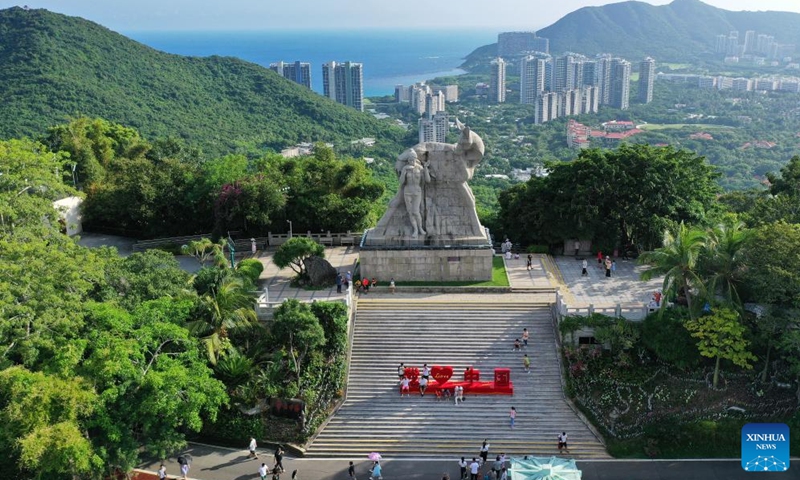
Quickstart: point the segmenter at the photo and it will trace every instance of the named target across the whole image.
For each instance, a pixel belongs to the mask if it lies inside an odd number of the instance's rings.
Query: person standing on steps
[[[562,433],[558,435],[558,451],[561,452],[563,447],[567,454],[569,454],[570,453],[568,449],[568,442],[567,444],[568,438],[566,432],[562,432]]]
[[[488,439],[485,439],[482,444],[481,448],[480,449],[480,457],[482,460],[481,464],[485,464],[487,461],[490,444],[488,443]]]
[[[428,379],[429,379],[430,372],[430,368],[428,367],[426,363],[423,365],[423,369],[421,373],[421,376],[427,380]]]
[[[407,377],[403,377],[400,381],[401,389],[401,397],[402,397],[404,393],[406,396],[410,397],[410,392],[409,385],[410,381]]]
[[[404,363],[400,363],[398,367],[397,372],[400,381],[401,380],[405,377],[405,370]]]
[[[421,397],[425,397],[424,396],[428,383],[428,379],[426,376],[422,376],[419,380],[419,389]]]
[[[470,480],[478,480],[478,475],[480,468],[480,464],[476,458],[472,458],[472,462],[470,465]]]
[[[514,430],[515,422],[516,414],[517,414],[516,410],[514,406],[512,406],[509,414],[510,422],[510,428]]]
[[[583,276],[587,276],[588,274],[588,263],[586,259],[583,259],[582,262],[582,271],[581,275]]]
[[[526,353],[523,358],[523,366],[526,373],[530,373],[530,359]]]
[[[355,471],[355,469],[353,461],[350,461],[349,464],[348,471],[349,479],[352,480],[356,480]]]
[[[520,351],[521,344],[519,338],[518,338],[514,340],[513,351]]]
[[[522,338],[524,347],[526,350],[528,346],[529,334],[528,330],[527,328],[523,328]]]
[[[532,256],[533,255],[529,254],[527,256],[527,270],[530,271],[532,270]]]
[[[464,457],[461,457],[461,459],[458,463],[460,468],[460,479],[462,480],[466,480],[467,476],[467,470],[468,464]]]

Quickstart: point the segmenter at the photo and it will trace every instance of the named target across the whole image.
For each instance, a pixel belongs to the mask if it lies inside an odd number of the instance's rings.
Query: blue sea
[[[161,51],[188,56],[232,56],[267,67],[271,63],[279,61],[291,62],[299,61],[312,63],[312,90],[322,93],[322,63],[351,61],[363,64],[365,97],[392,94],[396,84],[410,85],[416,82],[440,76],[464,73],[458,67],[466,56],[476,48],[496,41],[497,31],[476,30],[382,30],[338,31],[279,30],[275,31],[240,31],[232,32],[210,31],[144,31],[122,32],[128,37]]]

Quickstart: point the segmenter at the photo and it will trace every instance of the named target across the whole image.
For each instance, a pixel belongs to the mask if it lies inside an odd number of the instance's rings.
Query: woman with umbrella
[[[380,464],[381,456],[378,452],[373,452],[368,455],[368,458],[374,462],[373,466],[370,470],[371,474],[369,478],[372,480],[382,480],[382,468]]]

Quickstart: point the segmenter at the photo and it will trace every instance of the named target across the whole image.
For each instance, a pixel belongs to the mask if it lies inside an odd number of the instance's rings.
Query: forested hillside
[[[100,117],[135,128],[148,138],[177,137],[214,155],[262,147],[280,148],[300,141],[313,142],[320,141],[343,142],[367,136],[388,139],[398,138],[403,133],[369,115],[343,106],[279,76],[268,69],[233,58],[222,57],[194,58],[162,53],[86,20],[41,10],[26,10],[15,7],[0,12],[0,138],[40,135],[50,127],[77,116]]]
[[[668,5],[654,6],[647,3],[633,1],[610,4],[598,7],[584,7],[565,16],[555,23],[537,32],[539,36],[550,39],[550,51],[557,54],[569,51],[591,55],[606,52],[632,58],[652,56],[661,61],[681,61],[713,51],[716,36],[738,30],[742,36],[747,29],[774,36],[780,43],[800,44],[800,14],[794,13],[769,11],[751,12],[734,12],[713,7],[698,0],[675,0]],[[496,54],[496,43],[478,48],[466,58],[465,66],[470,67]]]

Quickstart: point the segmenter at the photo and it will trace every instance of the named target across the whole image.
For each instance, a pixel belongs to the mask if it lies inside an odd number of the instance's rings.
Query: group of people
[[[450,389],[437,389],[435,396],[437,401],[449,401],[452,396],[457,406],[459,402],[464,402],[464,386],[456,385],[451,393]],[[410,397],[410,380],[405,372],[406,368],[403,362],[398,365],[397,373],[399,378],[399,383],[401,386],[401,397],[404,395]],[[420,397],[424,397],[431,375],[431,370],[425,362],[422,369],[418,380]],[[467,367],[466,371],[470,371],[470,367]]]
[[[523,328],[522,337],[522,343],[520,343],[520,338],[516,338],[513,345],[513,350],[519,352],[523,347],[527,350],[529,339],[529,333],[527,328]],[[530,366],[531,362],[529,357],[526,352],[523,357],[523,367],[526,373],[530,373]]]
[[[611,259],[607,254],[604,259],[601,251],[598,251],[597,258],[598,264],[605,267],[605,277],[612,277],[612,273],[616,273],[616,261]]]
[[[262,463],[258,470],[260,480],[266,480],[269,474],[272,473],[272,480],[280,480],[280,474],[284,473],[285,471],[282,461],[285,452],[283,451],[282,447],[278,446],[273,454],[274,465],[271,469],[264,463]],[[249,452],[248,459],[253,458],[258,459],[257,448],[257,442],[255,438],[251,436],[248,448]],[[291,476],[292,480],[296,480],[297,476],[297,470],[294,470]]]
[[[374,276],[372,279],[366,278],[356,280],[353,284],[356,292],[367,294],[371,288],[377,287],[378,281]],[[342,288],[347,289],[352,281],[352,275],[350,271],[347,271],[344,275],[340,273],[337,274],[335,281],[337,293],[342,293]],[[393,277],[389,284],[389,289],[391,293],[395,293],[396,285]]]

